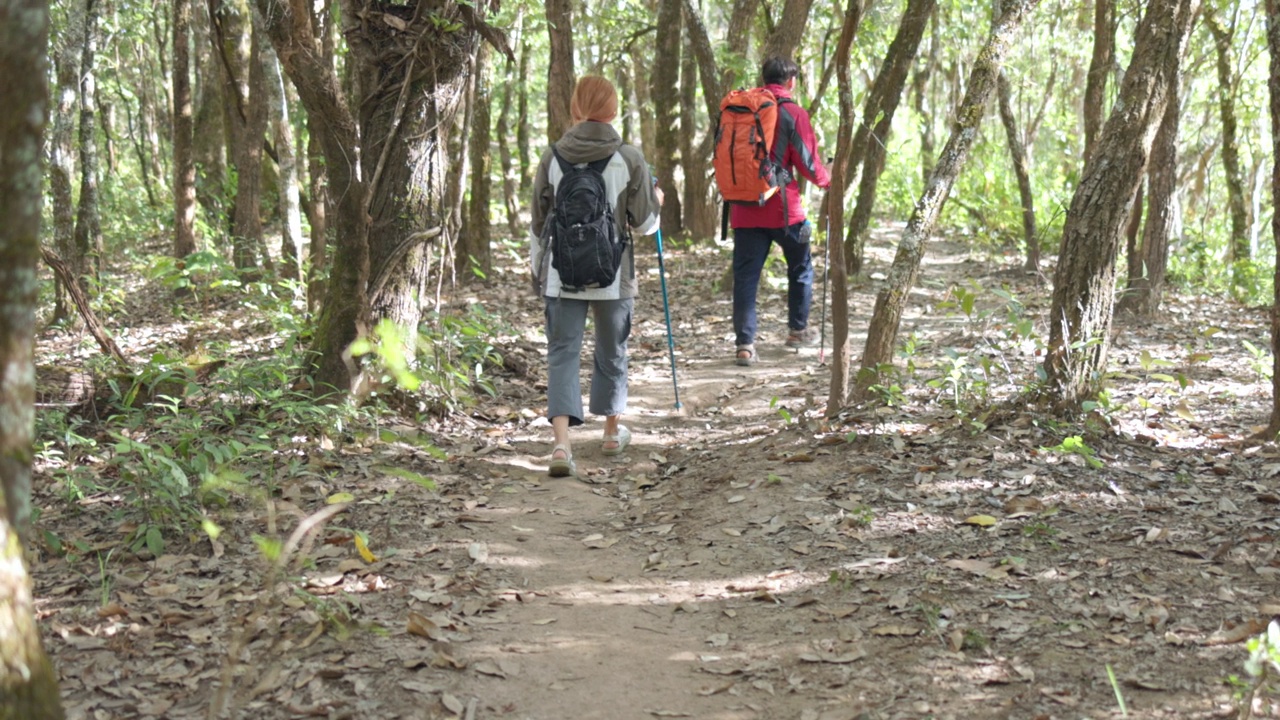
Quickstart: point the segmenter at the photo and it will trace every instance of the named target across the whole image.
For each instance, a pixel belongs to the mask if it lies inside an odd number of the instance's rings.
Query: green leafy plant
[[[1265,382],[1270,380],[1272,376],[1273,361],[1273,357],[1267,349],[1256,346],[1248,340],[1242,340],[1243,345],[1250,354],[1249,364],[1259,382]]]
[[[786,423],[791,423],[795,421],[794,417],[788,409],[782,404],[777,396],[772,396],[770,403],[770,409],[774,410],[783,420]]]
[[[1280,623],[1272,619],[1265,632],[1248,640],[1246,646],[1250,656],[1244,661],[1244,669],[1249,680],[1238,683],[1244,687],[1239,708],[1239,718],[1248,718],[1252,716],[1254,701],[1259,696],[1268,694],[1275,679],[1280,676]]]
[[[1081,436],[1071,436],[1064,439],[1060,444],[1050,447],[1041,447],[1040,450],[1044,452],[1054,452],[1080,456],[1090,468],[1098,469],[1102,467],[1104,463],[1096,457],[1096,451],[1085,443]]]

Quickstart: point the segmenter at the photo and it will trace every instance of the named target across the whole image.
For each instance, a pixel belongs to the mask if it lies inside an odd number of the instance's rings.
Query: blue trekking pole
[[[674,351],[674,345],[670,312],[663,256],[662,234],[660,227],[656,232],[656,240],[665,317],[670,361],[672,372],[672,378],[675,397],[675,409],[679,410],[682,406],[679,397]]]

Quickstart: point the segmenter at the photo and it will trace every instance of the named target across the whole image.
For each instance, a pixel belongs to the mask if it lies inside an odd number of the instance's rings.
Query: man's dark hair
[[[799,74],[799,67],[791,60],[775,56],[765,60],[762,66],[761,75],[765,84],[775,84],[782,85]]]

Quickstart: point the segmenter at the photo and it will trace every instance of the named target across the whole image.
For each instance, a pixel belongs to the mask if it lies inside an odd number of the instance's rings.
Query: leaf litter
[[[782,352],[770,324],[784,325],[785,301],[762,292],[761,363],[742,370],[724,361],[723,323],[709,325],[694,309],[722,301],[702,281],[673,283],[672,305],[685,414],[672,415],[661,300],[642,295],[633,340],[634,466],[606,463],[585,434],[574,436],[586,482],[556,482],[541,475],[550,436],[535,383],[516,371],[501,374],[497,399],[482,399],[471,415],[405,426],[400,436],[425,437],[445,452],[439,459],[404,443],[334,437],[312,449],[308,462],[327,474],[280,487],[269,514],[246,502],[219,513],[219,539],[173,539],[161,554],[127,553],[113,499],[93,496],[71,507],[46,469],[39,469],[40,526],[76,553],[40,556],[32,567],[46,642],[56,662],[69,717],[205,718],[213,689],[230,678],[235,708],[256,718],[501,716],[564,717],[564,708],[615,707],[614,717],[697,717],[733,711],[743,717],[919,717],[945,707],[959,717],[1000,709],[1017,717],[1108,715],[1116,702],[1103,666],[1115,667],[1132,714],[1141,717],[1216,717],[1232,700],[1223,679],[1242,670],[1243,643],[1278,610],[1280,450],[1240,442],[1269,412],[1269,388],[1250,378],[1242,349],[1197,329],[1228,326],[1244,337],[1265,338],[1265,314],[1220,303],[1171,297],[1162,321],[1128,326],[1112,354],[1119,369],[1167,356],[1191,382],[1175,399],[1166,381],[1117,379],[1112,430],[1085,438],[1103,465],[1050,449],[1066,439],[1025,407],[992,413],[977,433],[955,409],[935,401],[923,380],[906,383],[906,404],[826,420],[806,396],[824,397],[828,372],[810,351]],[[291,532],[302,518],[330,502],[353,506],[314,535],[305,567],[271,585],[253,537]],[[967,353],[980,348],[982,335],[920,317],[906,331]],[[486,304],[539,317],[537,302],[498,286],[482,288]],[[712,272],[700,249],[685,249],[668,259],[671,278]],[[1048,301],[1029,278],[1011,280],[1030,312],[1043,312]],[[536,367],[539,346],[515,335],[494,340]],[[1214,386],[1226,381],[1251,390],[1224,406]],[[875,286],[855,287],[853,308],[871,308]],[[887,264],[889,252],[872,246],[869,264]],[[1197,359],[1168,352],[1182,342]]]

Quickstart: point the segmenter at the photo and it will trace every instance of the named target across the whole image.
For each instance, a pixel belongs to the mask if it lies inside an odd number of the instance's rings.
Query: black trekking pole
[[[824,241],[824,275],[822,305],[820,325],[820,344],[819,359],[820,365],[825,363],[825,335],[826,327],[825,322],[827,299],[829,271],[829,251],[832,240],[830,236],[831,222],[830,224],[831,214],[830,207],[828,207],[826,221],[826,233]]]
[[[661,228],[656,231],[656,240],[665,318],[670,361],[671,366],[673,387],[675,398],[675,409],[680,410],[682,406],[679,397],[674,350],[671,319],[665,274]]]

